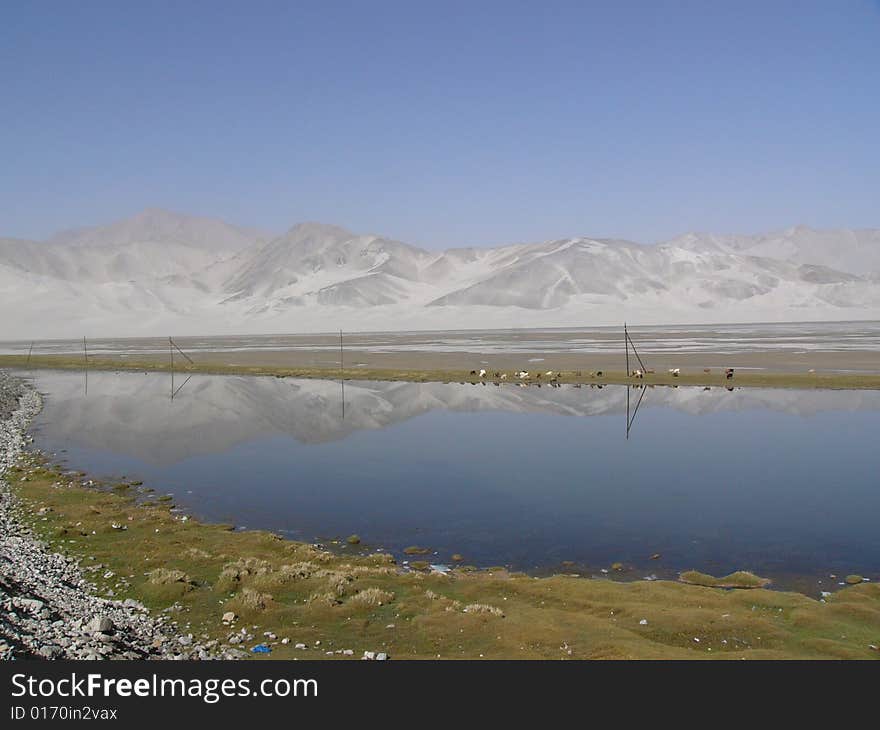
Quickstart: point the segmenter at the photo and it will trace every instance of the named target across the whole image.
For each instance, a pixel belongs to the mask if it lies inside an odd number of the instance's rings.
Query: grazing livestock
[[[670,368],[668,372],[674,377],[678,377],[680,374],[680,368]]]
[[[733,379],[734,375],[734,369],[732,368],[726,368],[725,373],[726,379]]]
[[[472,375],[477,375],[476,370],[471,370],[469,374]]]
[[[508,376],[507,377],[507,373],[503,373],[500,375],[500,379],[502,380],[506,380]]]
[[[486,375],[487,371],[484,369],[480,369],[479,373],[479,377],[484,378]]]

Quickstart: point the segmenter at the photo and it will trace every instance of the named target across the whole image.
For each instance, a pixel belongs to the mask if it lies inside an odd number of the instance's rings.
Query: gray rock
[[[86,626],[86,630],[93,633],[106,633],[113,630],[113,623],[111,619],[105,616],[94,616]]]
[[[0,369],[0,556],[0,660],[27,656],[74,659],[124,658],[129,659],[166,658],[172,654],[167,647],[179,637],[180,631],[163,625],[162,616],[153,615],[137,600],[106,600],[87,576],[105,575],[118,581],[105,595],[128,586],[128,580],[114,574],[101,564],[93,565],[95,557],[80,560],[54,551],[34,533],[20,516],[27,513],[8,483],[8,469],[16,464],[28,468],[31,459],[23,451],[31,439],[27,434],[28,425],[41,408],[40,394],[20,379]],[[235,652],[225,652],[218,647],[214,654],[205,647],[193,647],[190,658],[219,657],[244,658]],[[73,486],[83,481],[78,473],[70,473],[60,485]],[[51,508],[40,508],[39,513],[44,517],[51,512]]]

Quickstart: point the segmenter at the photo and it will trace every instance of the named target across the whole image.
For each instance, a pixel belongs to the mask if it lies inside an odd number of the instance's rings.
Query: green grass
[[[90,489],[70,482],[56,467],[35,456],[26,458],[10,473],[10,482],[24,504],[23,515],[53,548],[78,558],[91,579],[103,587],[113,586],[118,598],[133,597],[157,611],[179,603],[178,620],[190,622],[192,632],[220,639],[246,625],[259,644],[266,630],[278,635],[270,658],[330,658],[324,652],[351,648],[356,659],[366,650],[388,652],[394,659],[457,658],[589,659],[666,658],[880,658],[870,646],[880,644],[880,583],[864,583],[843,588],[823,603],[802,594],[758,589],[734,591],[670,581],[618,581],[560,576],[538,578],[503,570],[456,569],[448,576],[406,569],[389,556],[341,545],[339,554],[260,531],[231,531],[229,525],[208,525],[173,514],[167,504],[138,505],[132,490]],[[233,626],[223,626],[222,615],[230,610],[238,616]],[[129,582],[123,590],[114,586],[121,575]],[[309,645],[308,651],[294,649],[297,641]],[[112,529],[111,523],[126,525],[126,530]],[[107,569],[115,575],[104,580]]]
[[[763,387],[809,389],[880,389],[880,374],[820,373],[801,373],[758,371],[738,372],[732,380],[727,380],[719,367],[708,374],[696,368],[690,373],[684,367],[679,377],[663,372],[647,375],[642,379],[628,377],[624,371],[603,371],[600,377],[585,369],[580,371],[561,371],[559,383],[567,384],[615,384],[729,387]],[[480,379],[463,370],[423,370],[358,368],[341,370],[337,368],[291,368],[272,366],[253,366],[213,363],[181,366],[175,364],[175,373],[231,374],[324,379],[370,380],[421,382],[496,382],[492,378]],[[83,358],[64,355],[35,355],[28,361],[24,355],[2,355],[0,359],[0,367],[44,369],[81,370],[85,367]],[[145,357],[139,360],[117,357],[90,357],[88,367],[92,370],[169,372],[171,367],[165,359]],[[505,382],[518,382],[511,371],[504,371],[509,376]],[[546,384],[546,379],[530,381]]]

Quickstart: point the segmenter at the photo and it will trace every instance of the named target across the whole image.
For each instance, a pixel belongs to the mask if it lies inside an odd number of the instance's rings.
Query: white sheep
[[[480,369],[479,373],[479,377],[484,378],[486,375],[487,371],[484,369]]]

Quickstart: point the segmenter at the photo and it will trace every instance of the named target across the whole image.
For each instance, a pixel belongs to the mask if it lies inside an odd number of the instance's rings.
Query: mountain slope
[[[356,234],[336,226],[305,222],[276,237],[261,238],[258,233],[213,220],[147,210],[134,218],[104,227],[62,234],[46,242],[0,239],[0,308],[16,314],[0,321],[0,338],[62,336],[81,331],[111,335],[187,332],[193,334],[346,329],[430,329],[611,324],[627,319],[648,323],[854,319],[880,318],[880,231],[814,231],[802,227],[763,236],[719,236],[692,233],[661,245],[648,246],[628,241],[579,237],[485,249],[460,247],[434,253],[381,236]]]
[[[214,253],[240,251],[272,236],[267,232],[235,226],[216,219],[192,216],[151,208],[125,219],[103,226],[74,229],[58,233],[47,242],[64,246],[119,247],[135,244],[177,245],[204,249]]]
[[[690,233],[668,242],[667,246],[702,252],[715,252],[738,253],[787,261],[793,263],[822,265],[861,276],[880,273],[880,229],[855,229],[815,230],[802,225],[779,232],[749,236],[728,236],[700,233]]]

